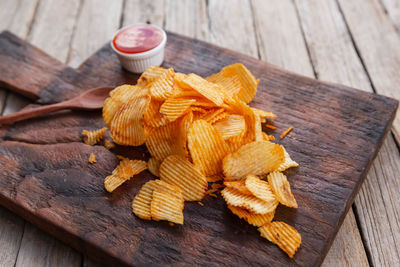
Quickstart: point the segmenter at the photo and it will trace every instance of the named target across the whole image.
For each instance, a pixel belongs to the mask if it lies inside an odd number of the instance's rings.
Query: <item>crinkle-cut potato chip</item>
[[[222,161],[225,156],[229,151],[229,148],[221,136],[218,132],[212,125],[207,122],[203,120],[198,120],[193,122],[193,123],[189,130],[188,137],[188,145],[191,156],[194,164],[204,175],[209,176],[216,174],[221,173],[222,169]]]
[[[92,131],[87,130],[83,130],[82,133],[84,143],[85,143],[92,146],[99,142],[104,136],[105,132],[106,134],[107,128],[105,127],[100,129]]]
[[[179,134],[181,120],[176,120],[158,128],[154,128],[149,135],[146,142],[146,146],[152,156],[159,160],[161,162],[168,156],[174,154],[180,155],[184,157],[186,156],[185,142],[181,139],[177,138]]]
[[[138,146],[143,144],[146,140],[148,134],[146,129],[144,126],[143,118],[145,113],[147,109],[150,98],[147,96],[143,96],[137,97],[131,99],[118,110],[115,115],[111,123],[110,129],[111,137],[115,143],[121,145],[125,145]]]
[[[228,113],[222,108],[213,108],[206,112],[201,118],[211,124],[228,116]]]
[[[151,97],[155,98],[157,100],[164,100],[166,99],[173,94],[174,76],[175,75],[174,70],[170,68],[151,83],[148,86],[150,93]]]
[[[241,88],[241,84],[239,78],[236,76],[230,77],[224,76],[221,71],[220,73],[214,74],[206,78],[207,81],[212,82],[219,85],[228,95],[232,97],[233,96],[238,94]]]
[[[237,150],[238,151],[228,154],[223,161],[223,171],[225,176],[231,179],[244,179],[248,174],[263,175],[277,169],[282,162],[284,162],[284,156],[283,147],[280,145],[272,143],[268,141],[257,141],[246,144]]]
[[[264,214],[256,214],[252,213],[247,210],[246,209],[230,205],[228,205],[228,207],[231,211],[234,214],[240,218],[245,220],[251,225],[259,227],[267,223],[271,222],[275,214],[275,210],[271,212]]]
[[[232,137],[237,136],[243,133],[246,129],[246,124],[245,119],[243,116],[234,114],[230,114],[225,118],[213,124],[213,125],[221,135],[224,140],[228,139]]]
[[[233,93],[237,95],[239,99],[240,99],[246,103],[249,103],[255,96],[257,91],[258,81],[244,65],[240,63],[236,63],[225,67],[218,73],[211,76],[207,78],[207,80],[219,84],[222,82],[221,87],[225,89],[229,93]],[[228,86],[229,82],[232,83],[232,87]],[[234,87],[239,88],[238,93],[233,91],[238,90]],[[237,85],[236,78],[239,82],[239,86]],[[225,81],[229,79],[231,81]]]
[[[196,100],[195,99],[179,98],[168,98],[162,105],[160,109],[160,113],[165,114],[169,121],[173,121],[183,115]]]
[[[160,166],[160,178],[161,180],[174,185],[179,186],[182,190],[185,201],[201,201],[205,195],[208,185],[206,178],[194,165],[184,158],[180,156],[176,155],[171,155],[164,160]]]
[[[232,188],[238,191],[243,194],[249,195],[253,195],[251,191],[250,192],[246,186],[245,181],[246,180],[237,180],[233,181],[224,181],[224,185],[227,187]]]
[[[298,208],[298,205],[291,191],[290,185],[288,181],[287,182],[287,178],[283,173],[276,171],[274,171],[268,175],[268,181],[272,188],[272,189],[280,203],[286,206],[293,208]]]
[[[106,177],[104,181],[105,188],[108,192],[112,192],[113,191],[122,184],[133,176],[141,172],[146,169],[147,169],[147,164],[145,161],[137,160],[131,160],[127,158],[122,158],[122,159],[118,166],[113,170],[112,174]]]
[[[151,173],[156,176],[159,177],[159,170],[161,162],[155,158],[153,157],[149,159],[147,163],[148,169],[150,172]]]
[[[195,74],[192,73],[183,78],[182,83],[188,87],[191,87],[213,103],[218,106],[222,105],[224,101],[224,94],[222,93],[222,89],[217,85],[213,83],[211,83],[199,76]]]
[[[162,191],[170,194],[176,198],[183,203],[182,190],[178,186],[172,185],[160,180],[150,180],[142,186],[142,187],[135,197],[132,202],[132,210],[135,215],[142,219],[151,220],[151,203],[152,199],[153,191],[156,190]]]
[[[248,175],[246,178],[245,183],[246,188],[255,196],[258,198],[268,202],[276,200],[276,197],[273,192],[271,187],[268,182],[262,180],[256,176],[252,175]]]
[[[245,138],[246,132],[242,132],[242,133],[236,136],[231,137],[225,140],[227,144],[230,149],[230,153],[232,153],[236,151],[241,147],[246,144],[249,143]]]
[[[105,140],[104,145],[108,150],[109,150],[115,147],[115,144],[112,142],[108,140]]]
[[[131,98],[136,97],[144,96],[149,91],[146,89],[144,89],[138,86],[132,85],[123,85],[117,87],[110,92],[109,96],[104,103],[102,112],[103,118],[107,126],[110,127],[113,118],[115,114],[124,104],[128,102]]]
[[[184,202],[175,197],[171,194],[167,192],[160,190],[155,189],[152,194],[151,207],[151,218],[156,221],[165,220],[178,224],[183,224],[184,218],[183,214]]]
[[[283,250],[291,259],[301,245],[301,236],[295,228],[283,222],[277,221],[273,222],[267,223],[260,227],[258,229],[261,234],[261,236],[267,239],[273,243],[279,246],[279,248]]]
[[[161,76],[163,74],[168,71],[167,69],[157,66],[150,66],[146,71],[142,73],[142,74],[138,80],[137,85],[143,87],[151,83]]]
[[[281,171],[280,172],[284,171],[289,168],[294,167],[298,167],[299,165],[298,163],[291,159],[290,155],[289,154],[286,150],[287,149],[283,148],[284,149],[284,153],[285,159],[283,163],[278,167],[277,171]]]
[[[213,108],[217,108],[218,106],[213,102],[209,100],[204,98],[205,97],[195,97],[196,101],[193,105],[194,106],[202,107],[208,109]]]
[[[207,182],[215,182],[223,180],[224,178],[223,174],[214,174],[216,175],[207,176],[206,178]]]
[[[257,115],[262,119],[273,119],[277,117],[276,114],[261,109],[255,108],[251,108],[254,112]]]
[[[92,164],[95,163],[96,163],[96,158],[94,153],[91,153],[89,156],[88,162]]]
[[[146,112],[144,115],[144,120],[145,124],[151,127],[160,127],[168,123],[169,121],[165,115],[161,113],[160,112],[160,108],[164,101],[160,101],[153,98],[150,102]]]
[[[221,194],[225,200],[228,205],[244,208],[256,214],[266,214],[271,212],[275,210],[278,204],[278,200],[267,202],[256,197],[251,195],[244,194],[235,189],[230,187],[225,187],[221,192]]]

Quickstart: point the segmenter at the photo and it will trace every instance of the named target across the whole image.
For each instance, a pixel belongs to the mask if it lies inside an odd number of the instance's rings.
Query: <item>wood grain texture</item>
[[[400,68],[400,54],[397,49],[400,47],[400,36],[396,31],[393,25],[380,4],[378,0],[362,1],[363,0],[345,1],[339,0],[340,6],[350,30],[350,31],[362,58],[377,93],[400,99],[400,76],[398,75]],[[393,124],[393,132],[397,140],[400,141],[400,116],[398,112]]]
[[[386,13],[388,14],[392,22],[396,28],[399,33],[400,33],[400,2],[396,0],[380,0],[380,1],[384,8]]]
[[[379,144],[388,128],[397,103],[390,99],[299,76],[235,52],[169,33],[164,66],[174,66],[177,71],[197,73],[204,76],[217,71],[225,65],[239,61],[245,64],[260,80],[260,89],[252,105],[269,109],[281,114],[276,123],[278,129],[284,129],[293,124],[295,128],[290,137],[281,141],[303,167],[288,172],[294,193],[300,205],[297,211],[279,207],[276,220],[283,220],[294,226],[303,234],[303,244],[293,261],[288,259],[281,251],[258,236],[257,231],[235,218],[226,208],[223,199],[206,198],[202,209],[196,204],[188,203],[185,208],[185,226],[172,228],[167,224],[143,221],[132,215],[129,207],[132,198],[139,188],[151,175],[146,172],[110,195],[103,188],[103,178],[114,168],[118,161],[112,153],[101,146],[90,147],[81,142],[80,131],[88,126],[98,128],[104,124],[99,113],[72,112],[40,118],[1,129],[0,166],[4,166],[0,173],[0,202],[52,234],[78,249],[106,262],[119,260],[124,264],[168,263],[207,264],[211,259],[217,264],[226,264],[227,259],[234,265],[252,264],[257,265],[285,265],[294,263],[303,266],[320,264],[351,204]],[[108,44],[79,68],[79,72],[90,73],[101,73],[103,78],[112,81],[126,75],[125,80],[131,77],[122,70]],[[135,149],[121,149],[119,153],[135,158],[143,158],[144,147]],[[98,163],[94,166],[87,164],[87,157],[92,151],[97,155]],[[94,87],[103,80],[92,80]],[[32,162],[32,158],[47,159]],[[11,38],[6,33],[2,38]]]
[[[310,60],[296,12],[296,7],[292,1],[253,1],[252,4],[256,25],[256,33],[259,40],[259,47],[261,58],[265,61],[277,64],[278,66],[288,68],[293,71],[297,71],[306,76],[314,77],[313,67]],[[323,266],[327,267],[336,265],[340,263],[344,265],[348,262],[359,262],[363,264],[368,261],[367,259],[360,235],[354,216],[353,211],[350,209],[327,255],[328,259],[324,261]],[[352,247],[351,253],[346,251],[348,247]]]
[[[157,25],[162,27],[164,22],[164,0],[125,0],[125,6],[123,12],[123,22],[122,20],[124,26],[137,23],[149,23]]]
[[[0,266],[14,266],[16,261],[17,255],[20,247],[22,236],[23,236],[24,222],[19,216],[1,207],[0,210],[0,252]]]

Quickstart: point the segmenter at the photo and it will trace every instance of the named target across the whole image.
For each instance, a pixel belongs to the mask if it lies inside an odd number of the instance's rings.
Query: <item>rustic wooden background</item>
[[[9,30],[40,48],[61,61],[76,67],[111,38],[112,34],[122,26],[138,22],[148,22],[163,26],[168,30],[223,46],[261,59],[301,74],[319,79],[343,84],[400,99],[400,0],[394,0],[231,0],[227,1],[209,0],[117,0],[108,1],[93,0],[0,0],[0,30]],[[352,208],[346,218],[323,265],[328,266],[400,266],[400,116],[396,117],[392,131],[387,137]],[[100,266],[98,264],[48,235],[14,214],[0,207],[0,266]],[[0,111],[4,114],[15,112],[30,102],[25,99],[0,89]]]

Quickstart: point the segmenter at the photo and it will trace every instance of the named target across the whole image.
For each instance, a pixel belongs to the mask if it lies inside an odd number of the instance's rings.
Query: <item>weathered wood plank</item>
[[[351,39],[342,16],[336,4],[331,1],[296,1],[302,24],[313,61],[315,61],[320,78],[334,82],[338,82],[372,92],[372,88],[365,72],[353,46]],[[362,225],[375,225],[380,227],[382,231],[379,236],[386,240],[391,244],[382,248],[385,254],[391,254],[396,253],[396,242],[393,242],[391,229],[387,226],[396,222],[389,220],[390,214],[397,213],[391,209],[376,209],[382,204],[380,200],[382,193],[379,187],[371,185],[371,181],[377,180],[382,183],[391,182],[384,174],[387,168],[389,167],[389,172],[396,173],[396,167],[394,166],[382,166],[380,162],[383,158],[392,158],[395,163],[400,165],[400,161],[396,162],[398,155],[396,145],[390,135],[384,143],[386,143],[393,148],[392,150],[382,149],[379,153],[367,178],[361,189],[360,193],[356,198],[355,203],[357,210],[363,210],[365,213],[358,212],[358,219]],[[380,246],[380,238],[366,231],[366,227],[362,227],[364,238],[367,242],[366,246],[368,250],[375,249]],[[380,210],[379,216],[379,220],[372,220],[366,215],[376,210]],[[371,256],[374,264],[384,255],[376,253]],[[397,192],[391,194],[387,192],[394,199],[398,199]],[[368,199],[373,199],[373,201],[369,201],[364,197],[369,195]],[[375,168],[379,172],[373,172]],[[391,184],[393,187],[397,184]],[[399,203],[396,207],[400,207]]]
[[[149,23],[157,25],[162,27],[164,23],[164,12],[165,14],[164,5],[164,0],[126,0],[125,5],[123,12],[123,20],[122,22],[124,26],[136,23]]]
[[[81,266],[81,255],[78,253],[68,246],[58,241],[48,234],[43,232],[36,227],[29,223],[26,223],[23,237],[15,266],[17,267],[34,266],[56,266],[60,267]]]
[[[307,50],[296,12],[296,7],[292,1],[264,1],[256,0],[252,2],[252,9],[254,13],[256,29],[256,33],[260,44],[259,48],[262,59],[288,69],[310,77],[314,77],[313,68]],[[324,266],[333,266],[331,259],[335,259],[335,265],[339,264],[344,265],[348,262],[355,262],[366,263],[367,259],[354,216],[353,211],[350,210],[343,223],[327,255],[328,260],[324,262]],[[346,251],[345,243],[352,247],[351,253]]]
[[[377,0],[373,0],[365,1],[361,0],[347,1],[339,0],[340,5],[351,33],[377,93],[390,96],[396,99],[400,99],[400,75],[398,75],[400,68],[400,55],[399,51],[400,43],[400,36],[396,31],[390,20]],[[393,132],[397,140],[400,141],[400,110],[398,110],[397,115],[393,124]]]
[[[122,10],[123,1],[121,0],[106,1],[90,0],[83,1],[83,3],[76,26],[75,32],[73,34],[71,49],[69,51],[69,56],[67,62],[71,67],[77,67],[87,58],[112,38],[112,36],[119,27]]]
[[[397,0],[380,0],[380,2],[384,7],[386,12],[389,16],[392,22],[396,28],[399,33],[400,33],[400,2]]]
[[[6,267],[10,266],[14,266],[16,261],[17,255],[20,247],[22,236],[23,236],[24,222],[20,217],[2,207],[0,207],[0,261],[0,266],[4,266]]]
[[[183,35],[195,38],[202,40],[208,40],[208,34],[209,34],[207,13],[205,0],[196,1],[174,0],[165,0],[165,29],[182,34]]]

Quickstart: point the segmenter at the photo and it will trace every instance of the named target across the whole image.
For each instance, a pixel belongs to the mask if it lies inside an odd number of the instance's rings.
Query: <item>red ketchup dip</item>
[[[164,36],[162,30],[153,26],[149,25],[134,25],[123,29],[117,33],[112,42],[116,50],[122,53],[131,54],[136,54],[145,52],[151,50],[160,45],[163,40]]]

